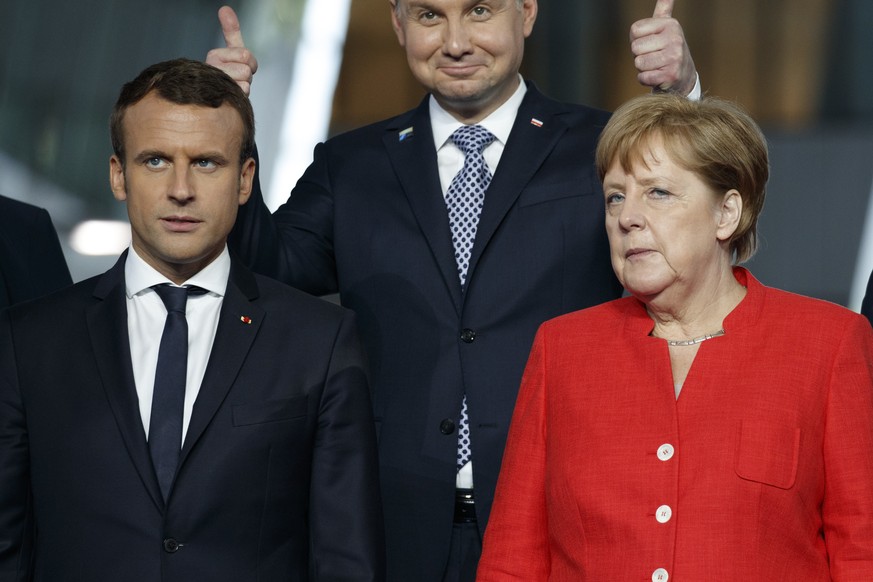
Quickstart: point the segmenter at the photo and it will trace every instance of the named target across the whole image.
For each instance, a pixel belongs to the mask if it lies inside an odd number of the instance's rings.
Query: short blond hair
[[[601,182],[612,164],[616,162],[625,170],[644,160],[643,156],[655,136],[661,139],[667,152],[678,165],[694,173],[719,194],[735,188],[740,194],[743,204],[739,225],[729,241],[729,247],[735,262],[740,263],[750,259],[757,247],[757,220],[764,206],[765,186],[769,176],[768,150],[765,137],[758,126],[742,108],[726,100],[709,97],[694,102],[678,95],[657,93],[634,98],[617,109],[601,134],[596,151],[596,166]]]

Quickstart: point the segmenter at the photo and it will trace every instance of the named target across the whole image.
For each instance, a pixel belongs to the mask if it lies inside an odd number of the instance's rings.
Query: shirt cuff
[[[695,73],[696,77],[695,84],[693,88],[687,96],[688,99],[692,101],[700,101],[702,97],[702,91],[699,74]]]

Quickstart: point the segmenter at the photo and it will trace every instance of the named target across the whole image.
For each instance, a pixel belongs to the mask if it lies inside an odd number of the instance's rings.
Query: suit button
[[[449,435],[453,433],[455,429],[455,424],[453,420],[449,419],[444,419],[440,424],[440,429],[441,433],[445,435]]]
[[[175,553],[181,548],[181,544],[176,540],[172,538],[168,538],[163,541],[163,547],[166,552],[171,553]]]
[[[460,338],[463,342],[468,343],[474,343],[476,336],[476,332],[471,329],[465,329],[460,333]]]

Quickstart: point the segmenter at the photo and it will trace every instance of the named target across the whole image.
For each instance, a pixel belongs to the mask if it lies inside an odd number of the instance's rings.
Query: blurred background
[[[772,176],[760,228],[761,248],[749,266],[764,283],[858,308],[873,262],[873,77],[869,60],[873,55],[873,3],[868,0],[677,0],[674,15],[682,24],[706,93],[732,99],[747,108],[764,129],[771,147]],[[0,58],[0,193],[47,208],[58,230],[75,281],[104,271],[129,240],[124,205],[114,200],[108,187],[108,116],[121,85],[151,63],[179,56],[203,59],[210,48],[224,44],[216,14],[221,3],[209,0],[33,0],[4,3],[0,37],[6,39]],[[263,188],[273,209],[283,201],[310,159],[313,146],[326,137],[415,107],[424,94],[411,77],[392,30],[387,0],[238,0],[232,5],[240,16],[244,38],[261,63],[251,94],[256,113]],[[610,109],[646,90],[637,84],[627,37],[631,23],[652,13],[656,0],[539,0],[539,18],[527,45],[523,74],[554,98]]]

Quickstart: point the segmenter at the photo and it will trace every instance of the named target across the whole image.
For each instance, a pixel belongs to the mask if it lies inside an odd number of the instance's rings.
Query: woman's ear
[[[719,219],[717,227],[717,236],[720,241],[728,241],[736,231],[739,226],[742,213],[743,202],[740,194],[737,189],[732,189],[725,193],[718,209],[718,215]]]

